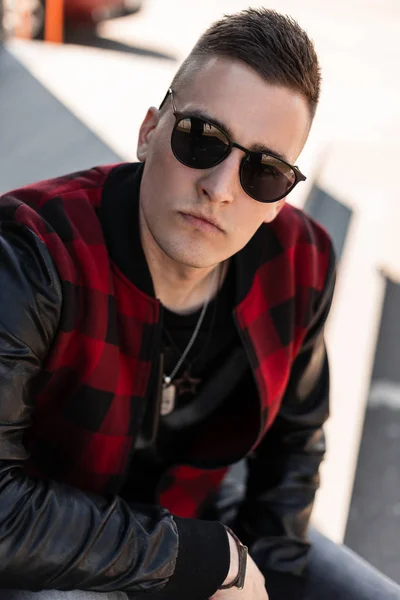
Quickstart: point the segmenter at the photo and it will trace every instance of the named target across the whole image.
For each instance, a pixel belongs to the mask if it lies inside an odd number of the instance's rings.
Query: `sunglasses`
[[[178,112],[176,108],[172,89],[169,89],[159,108],[161,109],[169,96],[171,96],[175,124],[171,136],[171,148],[174,155],[183,165],[195,169],[208,169],[217,165],[227,158],[233,148],[237,148],[244,152],[244,156],[240,164],[239,175],[242,188],[251,198],[264,203],[273,203],[287,196],[300,181],[305,181],[306,177],[301,173],[297,166],[293,166],[272,153],[264,151],[260,152],[251,151],[232,141],[222,128],[211,121],[200,117]]]

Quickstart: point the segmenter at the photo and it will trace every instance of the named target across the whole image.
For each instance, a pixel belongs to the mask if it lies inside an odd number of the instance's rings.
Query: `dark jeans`
[[[325,537],[311,527],[310,536],[312,544],[305,600],[400,600],[400,586],[379,572],[373,567],[349,549],[344,546],[336,544]]]
[[[333,543],[315,530],[311,530],[310,537],[313,543],[311,554],[305,600],[400,600],[400,586],[388,579],[346,547]],[[120,592],[102,594],[82,591],[62,592],[55,591],[33,592],[10,590],[0,590],[0,600],[134,600],[134,594],[127,595]]]

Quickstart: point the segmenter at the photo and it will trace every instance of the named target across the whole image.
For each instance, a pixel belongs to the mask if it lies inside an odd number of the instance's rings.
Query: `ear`
[[[267,218],[263,221],[266,223],[272,222],[278,215],[284,206],[286,202],[286,197],[278,201],[270,204],[269,206],[269,210]]]
[[[150,107],[141,125],[139,132],[137,150],[137,154],[139,161],[144,162],[147,156],[152,138],[160,118],[160,111],[154,107]]]

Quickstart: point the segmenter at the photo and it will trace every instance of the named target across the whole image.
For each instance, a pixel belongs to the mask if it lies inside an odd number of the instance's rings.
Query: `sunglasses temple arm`
[[[171,96],[172,104],[174,114],[176,111],[175,103],[174,101],[173,92],[171,88],[169,88],[166,93],[160,105],[159,106],[159,110],[161,110],[166,102],[169,96]]]
[[[300,171],[299,167],[295,165],[293,168],[295,171],[299,182],[300,181],[306,181],[307,177]]]
[[[159,106],[159,110],[161,110],[166,102],[168,97],[170,94],[170,90],[169,88],[163,99],[160,105]]]

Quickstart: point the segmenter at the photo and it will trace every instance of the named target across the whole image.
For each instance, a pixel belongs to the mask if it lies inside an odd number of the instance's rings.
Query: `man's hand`
[[[268,595],[265,586],[265,579],[250,555],[248,555],[247,560],[246,573],[244,587],[240,590],[235,586],[231,588],[217,591],[209,600],[268,600]],[[235,542],[228,532],[228,534],[231,556],[231,564],[228,575],[224,583],[227,584],[234,579],[238,571],[238,552]]]

